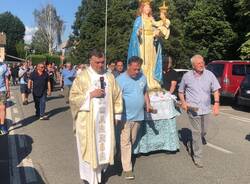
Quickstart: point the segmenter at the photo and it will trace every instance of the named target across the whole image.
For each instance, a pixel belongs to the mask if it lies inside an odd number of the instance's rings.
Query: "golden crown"
[[[139,3],[141,3],[149,4],[153,1],[151,0],[139,0]]]
[[[163,5],[160,7],[159,8],[161,12],[167,12],[167,11],[169,7],[167,6],[166,5],[165,1],[163,1]]]

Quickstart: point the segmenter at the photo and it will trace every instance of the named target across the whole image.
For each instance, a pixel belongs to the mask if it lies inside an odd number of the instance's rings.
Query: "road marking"
[[[229,116],[231,119],[235,119],[240,121],[250,123],[250,118],[247,118],[234,115],[229,113],[221,112],[220,113],[220,114]]]
[[[230,151],[218,146],[212,144],[207,142],[207,146],[208,146],[217,150],[228,154],[232,154],[233,152]]]
[[[19,164],[17,150],[17,146],[15,138],[16,135],[18,137],[19,147],[21,148],[25,148],[25,137],[18,135],[15,134],[14,128],[12,125],[12,131],[9,132],[9,136],[10,135],[8,138],[9,142],[8,148],[9,147],[10,162],[9,169],[11,174],[10,175],[10,183],[15,184],[21,184],[20,167],[20,166],[23,167],[25,176],[25,183],[35,183],[38,181],[35,172],[34,168],[35,168],[31,159],[27,155]],[[7,108],[7,115],[8,119],[12,119],[13,117],[10,108]],[[15,117],[15,123],[17,123],[21,120],[19,117]],[[13,108],[13,112],[15,112],[14,110]]]
[[[250,123],[250,119],[248,120],[241,118],[233,117],[229,117],[232,119],[238,120],[244,122]]]
[[[220,108],[220,110],[225,111],[229,111],[234,109],[226,109]]]
[[[13,112],[16,114],[18,114],[18,110],[15,106],[13,109]]]
[[[12,132],[9,132],[8,140],[9,154],[10,158],[9,159],[10,163],[9,167],[10,175],[10,183],[17,184],[21,184],[20,173],[20,171],[18,167],[17,168],[18,163],[18,159],[17,155],[16,144],[14,133],[14,131],[10,131]],[[7,115],[8,119],[11,119],[12,115],[10,110],[11,109],[7,108]],[[8,123],[10,123],[9,121]]]

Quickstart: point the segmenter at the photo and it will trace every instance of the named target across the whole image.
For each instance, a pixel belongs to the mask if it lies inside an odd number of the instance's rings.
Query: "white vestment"
[[[90,95],[88,95],[86,100],[80,109],[82,111],[89,111],[90,107],[91,99],[93,104],[94,110],[95,128],[96,142],[97,160],[99,165],[97,169],[93,169],[88,162],[82,160],[79,140],[77,136],[77,147],[78,151],[79,163],[80,178],[89,182],[89,184],[97,184],[101,182],[101,172],[107,168],[109,162],[111,142],[110,120],[110,116],[108,106],[109,101],[108,96],[109,91],[107,90],[108,88],[107,78],[106,74],[101,75],[96,73],[90,66],[87,70],[91,79],[91,88],[89,89],[89,93],[95,89],[100,89],[100,77],[104,77],[105,93],[106,94],[104,98],[96,98],[90,99]]]

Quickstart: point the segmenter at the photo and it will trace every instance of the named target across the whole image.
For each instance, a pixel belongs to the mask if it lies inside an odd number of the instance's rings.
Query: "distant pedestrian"
[[[36,115],[38,117],[40,117],[40,120],[47,120],[48,118],[49,117],[45,116],[46,100],[47,95],[50,96],[51,94],[51,87],[48,74],[45,70],[45,65],[42,63],[41,63],[37,65],[36,70],[31,73],[30,78],[28,84],[28,88],[31,89],[32,87],[34,102],[35,103]]]
[[[56,71],[52,64],[53,63],[48,63],[47,65],[47,69],[46,70],[49,76],[49,80],[51,85],[51,91],[55,90],[54,89],[55,80],[56,76]]]
[[[0,58],[0,135],[4,135],[9,133],[8,132],[5,122],[6,116],[6,102],[8,97],[10,97],[10,91],[9,82],[8,75],[9,77],[8,69],[7,65],[4,63],[2,58]]]
[[[191,59],[191,63],[193,68],[194,69],[184,74],[179,87],[179,96],[181,103],[182,108],[188,113],[189,119],[191,125],[192,137],[191,144],[189,144],[189,151],[194,154],[192,155],[194,162],[197,167],[201,168],[203,167],[202,158],[202,144],[206,144],[205,136],[207,133],[207,129],[210,119],[209,115],[211,111],[211,92],[214,97],[213,114],[218,116],[219,112],[219,93],[220,85],[217,79],[212,72],[205,69],[205,63],[203,57],[200,55],[194,55]],[[199,108],[197,112],[188,107],[192,107]]]
[[[73,68],[71,63],[69,62],[67,62],[65,67],[62,71],[61,73],[60,86],[64,85],[64,95],[67,105],[69,102],[69,93],[74,80],[76,76],[76,70],[74,69]]]
[[[24,62],[20,68],[18,73],[20,86],[20,90],[22,99],[22,103],[23,105],[27,105],[28,103],[28,96],[30,92],[28,88],[29,73],[29,70],[27,62]]]
[[[170,93],[172,94],[176,94],[177,79],[178,75],[177,77],[177,73],[172,67],[172,62],[173,62],[171,57],[170,56],[166,56],[168,57],[165,57],[164,67],[163,74],[163,85],[162,87]]]
[[[113,73],[115,77],[115,78],[119,76],[120,74],[124,72],[124,65],[122,60],[117,60],[115,63],[115,69]]]
[[[114,61],[110,61],[108,64],[108,69],[106,70],[110,73],[113,73],[115,69],[115,62]]]
[[[19,68],[17,64],[15,63],[14,63],[11,70],[12,82],[13,86],[17,85],[18,83],[18,76]]]

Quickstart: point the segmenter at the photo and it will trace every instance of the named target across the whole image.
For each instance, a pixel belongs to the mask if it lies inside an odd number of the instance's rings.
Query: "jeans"
[[[41,96],[35,96],[33,93],[34,104],[35,102],[36,115],[41,117],[44,116],[45,112],[46,102],[46,96],[48,95],[44,94]]]

